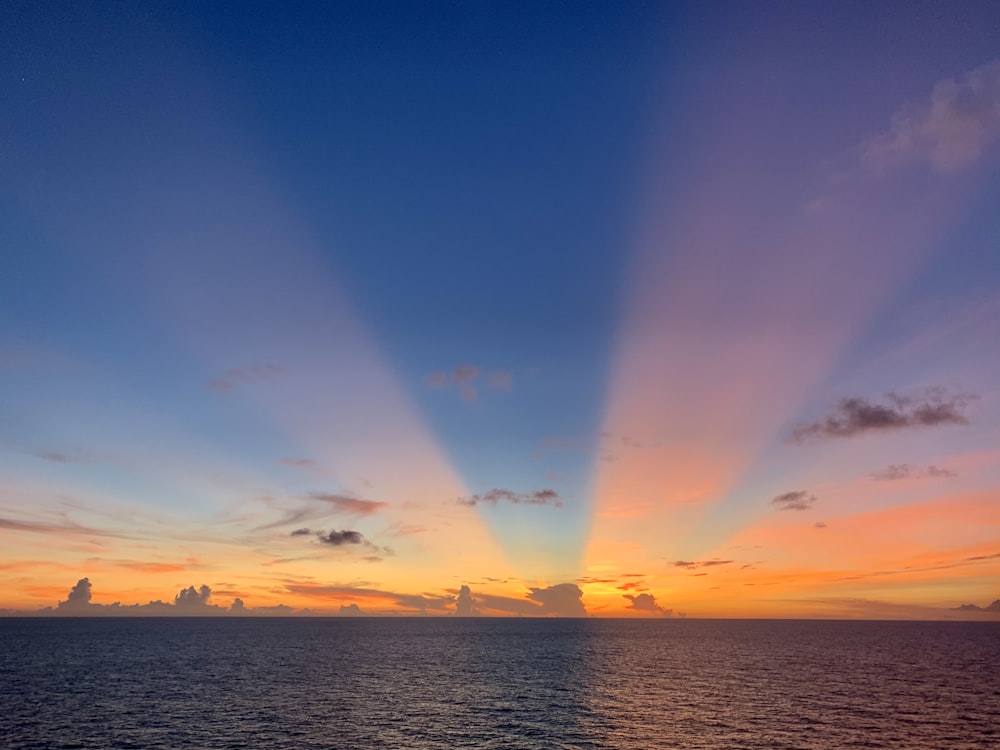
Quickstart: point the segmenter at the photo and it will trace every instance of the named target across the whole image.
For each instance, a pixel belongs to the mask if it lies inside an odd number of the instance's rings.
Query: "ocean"
[[[304,749],[432,748],[801,749],[892,748],[898,750],[1000,748],[1000,622],[898,622],[388,618],[41,619],[0,618],[0,747],[11,750],[63,748]]]

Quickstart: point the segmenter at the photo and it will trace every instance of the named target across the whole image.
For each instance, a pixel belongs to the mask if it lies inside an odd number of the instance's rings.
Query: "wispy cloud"
[[[551,506],[557,508],[563,508],[563,503],[555,490],[547,488],[527,493],[517,493],[506,489],[496,488],[484,493],[462,497],[457,500],[457,504],[473,507],[481,505],[487,505],[494,507],[502,503],[517,505]]]
[[[383,508],[388,507],[388,503],[380,501],[362,499],[347,495],[332,493],[310,493],[309,498],[329,504],[332,508],[334,513],[355,517],[365,517],[373,515]]]
[[[728,560],[712,559],[714,560],[700,561],[694,561],[678,560],[671,563],[674,567],[679,567],[687,569],[694,569],[704,567],[711,567],[731,564],[735,562],[734,560]]]
[[[218,377],[208,382],[206,388],[213,392],[223,394],[233,392],[238,386],[254,384],[272,379],[285,373],[285,368],[272,363],[263,364],[230,369]]]
[[[893,393],[887,394],[885,403],[874,403],[860,397],[851,397],[841,400],[831,412],[821,419],[796,426],[788,438],[788,442],[795,443],[834,438],[847,438],[871,432],[880,432],[913,428],[968,424],[963,410],[976,396],[969,394],[950,394],[942,388],[929,388],[920,395],[904,396]]]
[[[809,509],[814,505],[817,500],[816,496],[804,490],[790,491],[779,495],[770,500],[771,504],[777,506],[777,509],[781,511],[789,510],[804,511]]]
[[[490,371],[483,379],[484,372],[479,366],[470,364],[459,364],[450,371],[438,370],[427,373],[424,378],[425,385],[432,390],[438,390],[450,387],[456,387],[462,400],[468,403],[478,401],[478,383],[483,382],[491,389],[499,391],[508,391],[513,387],[514,377],[510,371],[501,369]]]
[[[958,76],[941,81],[934,86],[929,100],[900,111],[893,118],[890,130],[866,143],[863,160],[872,168],[881,171],[912,163],[924,162],[940,173],[954,173],[976,162],[988,146],[1000,136],[1000,60]]]
[[[882,469],[872,473],[868,476],[878,481],[895,481],[909,479],[952,478],[958,476],[958,472],[953,469],[929,465],[924,468],[912,466],[908,464],[892,464]]]

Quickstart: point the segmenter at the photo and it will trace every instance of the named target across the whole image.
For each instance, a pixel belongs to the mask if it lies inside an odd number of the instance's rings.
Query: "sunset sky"
[[[1000,593],[1000,9],[998,3],[506,3],[474,0],[436,3],[4,3],[0,24],[0,610],[143,614],[248,612],[738,617],[983,618]]]

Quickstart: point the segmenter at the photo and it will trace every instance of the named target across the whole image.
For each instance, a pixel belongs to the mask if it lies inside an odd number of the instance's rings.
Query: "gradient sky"
[[[4,3],[0,24],[0,609],[109,613],[95,605],[167,602],[157,611],[304,610],[326,613],[757,617],[979,618],[1000,591],[1000,6],[995,3],[510,3],[475,1],[420,4]]]

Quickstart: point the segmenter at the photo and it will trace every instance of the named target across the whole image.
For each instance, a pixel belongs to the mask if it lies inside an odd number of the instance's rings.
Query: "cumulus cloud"
[[[351,603],[349,604],[341,605],[339,611],[341,616],[363,616],[364,614],[357,603]]]
[[[211,595],[211,589],[206,585],[202,585],[198,590],[193,586],[181,590],[176,596],[174,600],[175,607],[202,607],[206,606]]]
[[[858,396],[842,399],[832,411],[820,420],[795,426],[787,442],[797,443],[834,438],[848,438],[870,432],[879,432],[912,428],[964,424],[968,422],[963,412],[967,404],[976,397],[969,394],[948,394],[944,389],[930,388],[919,395],[903,396],[893,393],[887,394],[885,403],[874,403]]]
[[[240,385],[251,385],[272,379],[283,374],[285,370],[281,366],[271,363],[263,364],[230,369],[218,377],[210,381],[207,385],[208,390],[218,393],[229,393],[235,390]]]
[[[479,614],[475,601],[473,598],[469,585],[462,585],[455,599],[456,608],[455,615],[463,617],[475,616]]]
[[[770,501],[779,511],[789,510],[804,511],[810,509],[817,500],[816,496],[811,494],[804,490],[786,492],[775,497]]]
[[[956,78],[943,80],[934,86],[929,100],[902,110],[893,117],[889,131],[869,141],[864,150],[864,160],[872,168],[881,171],[913,163],[928,163],[939,173],[956,172],[976,162],[990,144],[1000,138],[1000,59]]]
[[[230,608],[230,612],[234,614],[243,614],[247,612],[247,610],[243,601],[241,598],[237,597],[234,600]]]
[[[636,595],[622,595],[632,603],[626,608],[638,611],[658,614],[664,616],[668,616],[672,615],[672,610],[666,609],[656,603],[655,595],[647,593],[643,593]]]
[[[473,507],[480,505],[487,505],[494,507],[502,503],[518,505],[530,505],[549,506],[562,509],[563,504],[555,490],[548,488],[525,493],[516,493],[506,489],[496,488],[484,493],[471,495],[457,499],[458,504]]]
[[[68,594],[66,601],[60,601],[56,608],[61,611],[85,611],[91,608],[91,591],[92,585],[88,578],[86,577],[79,580],[72,588]]]
[[[575,583],[562,583],[551,586],[540,588],[532,587],[529,591],[528,598],[540,604],[539,614],[561,617],[586,617],[586,610],[582,601],[583,591]]]
[[[909,479],[952,478],[958,475],[956,470],[930,465],[924,468],[916,467],[906,464],[892,464],[882,469],[873,473],[869,476],[878,481],[895,481]]]

